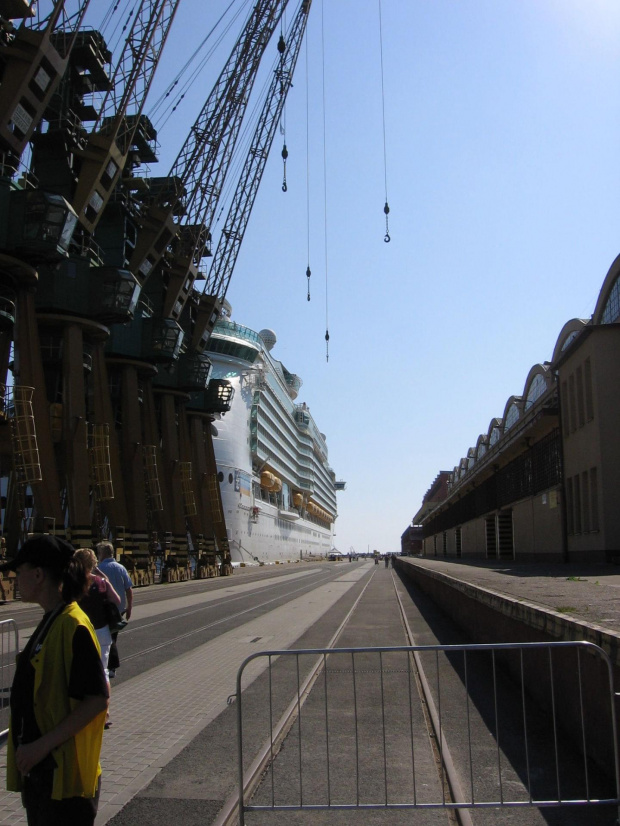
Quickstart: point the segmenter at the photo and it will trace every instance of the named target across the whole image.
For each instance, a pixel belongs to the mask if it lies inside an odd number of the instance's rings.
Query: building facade
[[[488,428],[447,476],[442,498],[424,502],[412,522],[423,526],[425,556],[512,559],[523,561],[620,561],[620,426],[620,255],[613,263],[603,283],[592,319],[569,320],[560,331],[551,362],[536,364],[529,371],[521,394],[508,398],[502,417],[491,419]]]

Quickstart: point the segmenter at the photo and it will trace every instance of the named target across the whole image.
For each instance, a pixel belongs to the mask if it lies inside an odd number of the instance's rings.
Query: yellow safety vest
[[[36,722],[42,735],[52,731],[80,703],[67,695],[73,657],[73,636],[78,626],[86,626],[98,651],[100,647],[89,619],[76,602],[72,602],[66,606],[52,624],[40,650],[31,660],[35,671],[34,696],[34,712]],[[51,752],[58,768],[54,770],[52,799],[57,800],[73,797],[95,797],[98,778],[101,772],[99,761],[106,714],[104,710],[78,733]],[[22,791],[22,777],[16,766],[12,734],[10,730],[7,745],[7,789],[11,791]]]

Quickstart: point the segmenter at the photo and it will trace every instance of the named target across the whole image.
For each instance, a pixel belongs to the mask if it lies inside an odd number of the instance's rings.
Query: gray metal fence
[[[0,738],[5,737],[8,731],[10,707],[9,707],[11,687],[15,671],[16,657],[19,650],[19,634],[15,620],[7,619],[0,622]]]
[[[237,677],[240,824],[246,812],[272,810],[367,809],[459,809],[466,823],[472,808],[610,806],[615,819],[620,803],[620,779],[612,665],[604,650],[587,642],[539,643],[261,651],[244,660]],[[243,676],[267,667],[262,697],[253,683],[251,704],[244,718]],[[607,674],[605,699],[591,697],[590,672],[602,669]],[[250,766],[245,751],[255,756],[259,742],[263,745]]]

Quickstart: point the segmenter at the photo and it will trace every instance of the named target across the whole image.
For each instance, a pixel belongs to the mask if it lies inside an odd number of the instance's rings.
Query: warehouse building
[[[551,361],[534,365],[527,375],[521,393],[508,398],[501,418],[491,418],[488,428],[447,476],[441,499],[428,502],[428,494],[411,524],[423,526],[423,552],[425,556],[512,559],[523,561],[620,561],[620,344],[620,255],[613,263],[603,283],[593,316],[590,320],[574,319],[564,325],[557,340]]]

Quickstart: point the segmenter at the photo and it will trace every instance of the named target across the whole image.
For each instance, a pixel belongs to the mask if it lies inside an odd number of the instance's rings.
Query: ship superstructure
[[[270,354],[277,340],[272,330],[263,330],[258,333],[231,320],[230,305],[225,304],[223,315],[216,324],[207,348],[213,365],[213,377],[231,382],[234,392],[231,409],[215,424],[218,432],[213,441],[231,554],[233,563],[286,562],[328,554],[333,544],[333,528],[337,512],[336,491],[338,483],[328,461],[328,451],[325,437],[319,430],[306,403],[296,403],[302,381]]]

